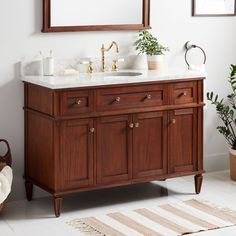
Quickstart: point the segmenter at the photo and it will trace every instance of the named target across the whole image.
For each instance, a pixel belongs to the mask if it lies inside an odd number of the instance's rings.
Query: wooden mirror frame
[[[195,17],[218,17],[223,16],[221,17],[228,16],[236,16],[236,0],[235,1],[234,13],[232,14],[197,14],[196,11],[196,0],[192,0],[192,16]]]
[[[84,31],[102,31],[123,30],[138,30],[151,29],[150,24],[150,0],[143,0],[143,20],[142,24],[130,24],[124,25],[126,24],[120,25],[98,25],[78,26],[51,26],[51,0],[43,0],[43,27],[42,32],[63,32]]]

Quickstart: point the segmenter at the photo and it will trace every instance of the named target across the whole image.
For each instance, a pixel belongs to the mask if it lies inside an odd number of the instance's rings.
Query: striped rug
[[[74,220],[68,223],[70,225],[77,229],[85,235],[122,236],[172,236],[190,234],[203,231],[213,230],[236,225],[236,212],[214,206],[212,204],[192,199],[191,200],[175,202],[171,204],[166,204],[150,208],[143,208],[131,211],[116,212],[105,215],[99,215],[101,216],[83,218]]]

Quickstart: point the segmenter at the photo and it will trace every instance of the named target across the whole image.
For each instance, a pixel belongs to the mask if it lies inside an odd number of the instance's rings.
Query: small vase
[[[148,54],[147,58],[148,62],[148,69],[151,70],[157,70],[162,69],[164,62],[164,55],[157,55],[149,56]]]
[[[229,152],[230,158],[230,176],[232,180],[236,181],[236,150],[230,149],[230,154]]]

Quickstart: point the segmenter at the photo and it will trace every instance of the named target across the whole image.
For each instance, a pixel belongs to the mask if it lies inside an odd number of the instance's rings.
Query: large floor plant
[[[230,69],[231,69],[230,77],[229,78],[229,82],[231,87],[231,91],[229,95],[225,98],[221,99],[219,98],[218,94],[214,94],[214,92],[208,92],[207,95],[207,99],[216,107],[216,111],[218,115],[222,121],[222,125],[218,126],[217,128],[220,133],[225,137],[230,148],[230,162],[231,178],[236,181],[236,65],[231,65]]]
[[[218,131],[224,136],[230,146],[233,150],[236,150],[236,97],[236,65],[231,65],[231,71],[229,79],[229,82],[231,86],[232,92],[224,99],[219,99],[219,96],[214,94],[214,92],[208,92],[207,95],[207,99],[214,105],[215,105],[217,113],[222,121],[223,125],[217,127]]]

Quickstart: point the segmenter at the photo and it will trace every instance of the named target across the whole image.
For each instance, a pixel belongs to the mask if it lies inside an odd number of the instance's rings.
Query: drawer
[[[152,85],[148,86],[137,86],[121,88],[107,89],[101,89],[97,90],[96,100],[97,102],[97,110],[100,111],[114,110],[127,109],[145,107],[159,106],[167,104],[167,91],[166,86],[162,85]]]
[[[93,110],[93,92],[91,91],[71,91],[67,92],[62,92],[61,96],[59,97],[61,98],[60,103],[60,114],[63,115],[74,115],[79,114],[92,112]]]
[[[170,87],[170,103],[173,104],[183,104],[196,103],[197,101],[197,82],[183,82],[185,83],[180,83],[171,84]]]

